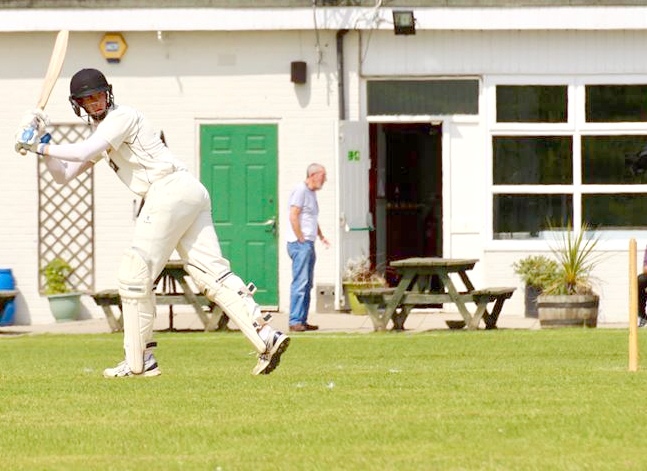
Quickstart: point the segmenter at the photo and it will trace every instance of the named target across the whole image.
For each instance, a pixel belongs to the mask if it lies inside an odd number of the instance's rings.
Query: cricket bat
[[[40,96],[37,102],[36,108],[43,110],[48,102],[49,98],[59,76],[65,59],[69,35],[69,30],[61,30],[57,35],[56,41],[52,53],[47,71],[43,83]],[[35,130],[33,126],[24,130],[21,140],[27,143],[31,138]],[[26,155],[26,149],[21,149],[20,154]]]

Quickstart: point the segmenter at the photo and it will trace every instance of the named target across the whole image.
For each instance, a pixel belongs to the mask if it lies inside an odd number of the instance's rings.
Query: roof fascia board
[[[0,32],[22,32],[70,30],[75,31],[229,31],[306,30],[314,29],[316,23],[319,30],[336,30],[343,29],[358,30],[379,29],[392,30],[392,8],[368,8],[342,7],[338,8],[277,8],[239,9],[225,8],[101,9],[13,9],[3,10],[0,16]],[[620,30],[647,29],[647,6],[631,7],[586,7],[461,8],[415,8],[416,30]]]

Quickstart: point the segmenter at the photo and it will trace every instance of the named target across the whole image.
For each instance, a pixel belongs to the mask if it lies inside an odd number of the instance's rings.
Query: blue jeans
[[[302,243],[298,242],[289,242],[287,245],[288,253],[292,261],[292,281],[290,291],[290,304],[289,325],[306,324],[310,303],[310,296],[313,283],[315,261],[316,261],[314,242],[308,241]]]

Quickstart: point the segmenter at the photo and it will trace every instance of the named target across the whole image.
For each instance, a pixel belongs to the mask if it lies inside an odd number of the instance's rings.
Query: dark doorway
[[[442,126],[425,123],[372,123],[370,127],[371,159],[370,191],[371,210],[375,217],[375,231],[371,233],[371,253],[378,268],[388,267],[388,262],[409,257],[442,257]]]

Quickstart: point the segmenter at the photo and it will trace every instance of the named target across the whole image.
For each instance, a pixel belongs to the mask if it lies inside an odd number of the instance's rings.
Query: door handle
[[[276,235],[276,219],[277,218],[273,217],[261,224],[264,226],[270,226],[264,230],[267,232],[271,232]]]

